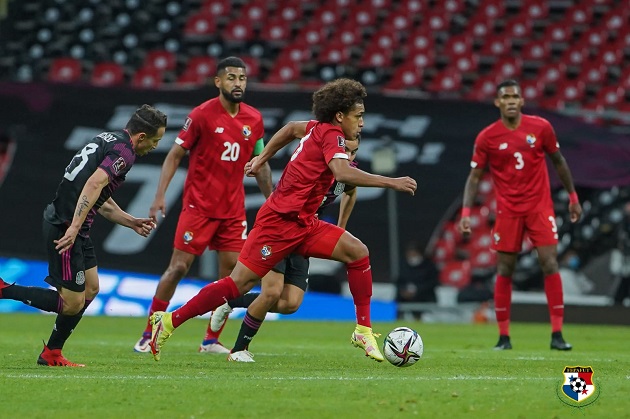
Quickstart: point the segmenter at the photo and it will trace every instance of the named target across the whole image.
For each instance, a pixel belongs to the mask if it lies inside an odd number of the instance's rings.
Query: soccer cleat
[[[201,353],[210,353],[227,354],[231,351],[223,345],[216,339],[210,339],[208,340],[204,340],[201,344],[198,351]]]
[[[0,299],[2,299],[3,298],[2,291],[4,289],[12,285],[14,285],[6,282],[0,277]]]
[[[134,351],[137,352],[142,353],[146,353],[151,352],[150,344],[151,338],[151,333],[144,332],[142,336],[134,346]]]
[[[247,350],[244,350],[235,352],[229,354],[227,358],[228,361],[239,362],[255,362],[253,358],[253,354]]]
[[[509,335],[501,335],[500,334],[498,343],[495,345],[494,349],[497,350],[511,350],[512,348]]]
[[[554,332],[553,331],[550,345],[550,349],[553,349],[563,351],[569,351],[572,349],[572,345],[564,340],[561,332]]]
[[[172,334],[174,330],[172,322],[172,313],[168,312],[156,311],[150,317],[150,321],[152,325],[152,336],[149,345],[155,361],[159,361],[161,350],[165,342]]]
[[[39,357],[36,364],[43,366],[54,366],[77,367],[85,367],[85,364],[79,364],[71,362],[64,357],[61,352],[61,349],[50,349],[44,344],[44,348]]]
[[[214,310],[211,317],[210,323],[210,327],[213,332],[219,332],[227,320],[230,314],[233,310],[227,302],[226,303]]]
[[[365,326],[357,325],[351,337],[351,344],[356,347],[364,349],[366,356],[371,358],[381,363],[384,359],[376,341],[376,337],[381,336],[378,334],[374,334],[371,328]]]

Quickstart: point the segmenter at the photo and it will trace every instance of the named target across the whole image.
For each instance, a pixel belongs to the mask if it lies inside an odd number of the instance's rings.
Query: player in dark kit
[[[208,285],[181,307],[173,312],[157,312],[150,318],[153,325],[151,349],[155,359],[159,360],[163,345],[177,327],[195,316],[203,314],[248,291],[278,263],[291,253],[297,253],[305,257],[315,257],[336,260],[346,264],[350,289],[354,301],[357,323],[351,337],[351,344],[365,350],[365,355],[380,362],[384,359],[371,327],[370,311],[372,281],[369,251],[363,243],[342,228],[318,219],[315,214],[334,179],[344,183],[359,186],[390,188],[413,195],[417,186],[416,181],[408,177],[393,178],[370,174],[350,166],[345,149],[345,138],[356,138],[363,126],[365,88],[357,81],[346,79],[340,79],[328,83],[313,94],[313,112],[317,120],[308,123],[305,135],[284,170],[275,190],[258,211],[255,224],[246,240],[235,267],[230,275]],[[271,138],[260,155],[252,159],[245,167],[245,174],[255,176],[272,156],[294,138],[282,132],[293,130],[290,122]]]
[[[301,304],[308,285],[309,269],[309,259],[297,254],[291,254],[269,272],[262,280],[262,293],[249,293],[229,301],[215,310],[212,315],[210,324],[213,330],[217,332],[221,330],[233,308],[241,307],[248,308],[235,343],[227,358],[228,361],[245,362],[254,362],[253,355],[249,350],[249,345],[261,326],[268,312],[284,314],[291,314],[297,311]],[[324,198],[317,212],[319,218],[323,211],[335,201],[337,197],[342,196],[341,204],[337,226],[345,228],[357,198],[356,187],[335,181]],[[357,139],[345,140],[345,149],[352,167],[358,167],[355,157],[359,147],[360,135]],[[308,121],[295,124],[296,132],[291,134],[300,138],[304,136]]]
[[[156,148],[165,131],[167,118],[165,114],[147,104],[136,110],[123,131],[103,132],[95,137],[73,157],[64,174],[53,201],[46,207],[44,214],[43,231],[48,254],[49,274],[45,279],[47,283],[57,288],[57,291],[40,287],[27,287],[6,283],[0,279],[0,298],[16,300],[45,311],[58,313],[51,336],[40,355],[37,364],[47,366],[64,366],[81,367],[85,365],[68,361],[61,352],[66,341],[81,319],[86,309],[99,291],[96,254],[89,233],[97,212],[110,221],[130,228],[143,237],[148,236],[155,226],[152,218],[136,218],[122,210],[112,199],[113,192],[123,183],[137,156],[143,156]]]
[[[553,128],[546,119],[520,113],[524,102],[519,84],[513,80],[507,80],[497,86],[495,104],[500,109],[500,119],[482,130],[476,138],[470,172],[465,186],[460,229],[465,234],[471,234],[470,209],[473,205],[479,182],[485,170],[489,169],[497,198],[497,211],[491,248],[498,253],[497,275],[494,296],[496,317],[499,329],[499,340],[495,348],[499,350],[512,349],[509,330],[512,284],[512,277],[525,233],[536,248],[540,265],[544,275],[544,285],[550,316],[552,333],[550,348],[558,350],[571,350],[571,345],[563,340],[562,329],[564,312],[562,284],[557,261],[557,251],[558,235],[547,167],[545,161],[545,155],[549,156],[569,196],[569,210],[571,221],[575,223],[581,218],[582,210],[573,184],[571,172],[562,154]]]

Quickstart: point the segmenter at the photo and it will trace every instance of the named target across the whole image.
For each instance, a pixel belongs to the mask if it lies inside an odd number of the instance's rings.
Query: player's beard
[[[225,98],[229,101],[233,103],[241,103],[244,99],[245,95],[245,91],[241,89],[241,95],[237,97],[236,97],[230,92],[224,89],[222,89],[222,93]]]

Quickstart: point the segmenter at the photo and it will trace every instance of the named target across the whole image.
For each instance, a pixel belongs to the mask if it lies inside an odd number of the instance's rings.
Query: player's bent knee
[[[84,301],[74,301],[70,302],[64,301],[63,309],[61,314],[71,316],[75,315],[79,313],[80,313],[84,306]]]

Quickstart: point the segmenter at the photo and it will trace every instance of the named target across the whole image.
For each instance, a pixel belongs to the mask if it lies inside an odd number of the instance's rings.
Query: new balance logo
[[[224,132],[224,128],[222,127],[217,127],[214,132],[217,133],[221,134],[222,133]]]
[[[499,145],[499,150],[504,150],[508,148],[508,144],[507,143],[503,143]]]

